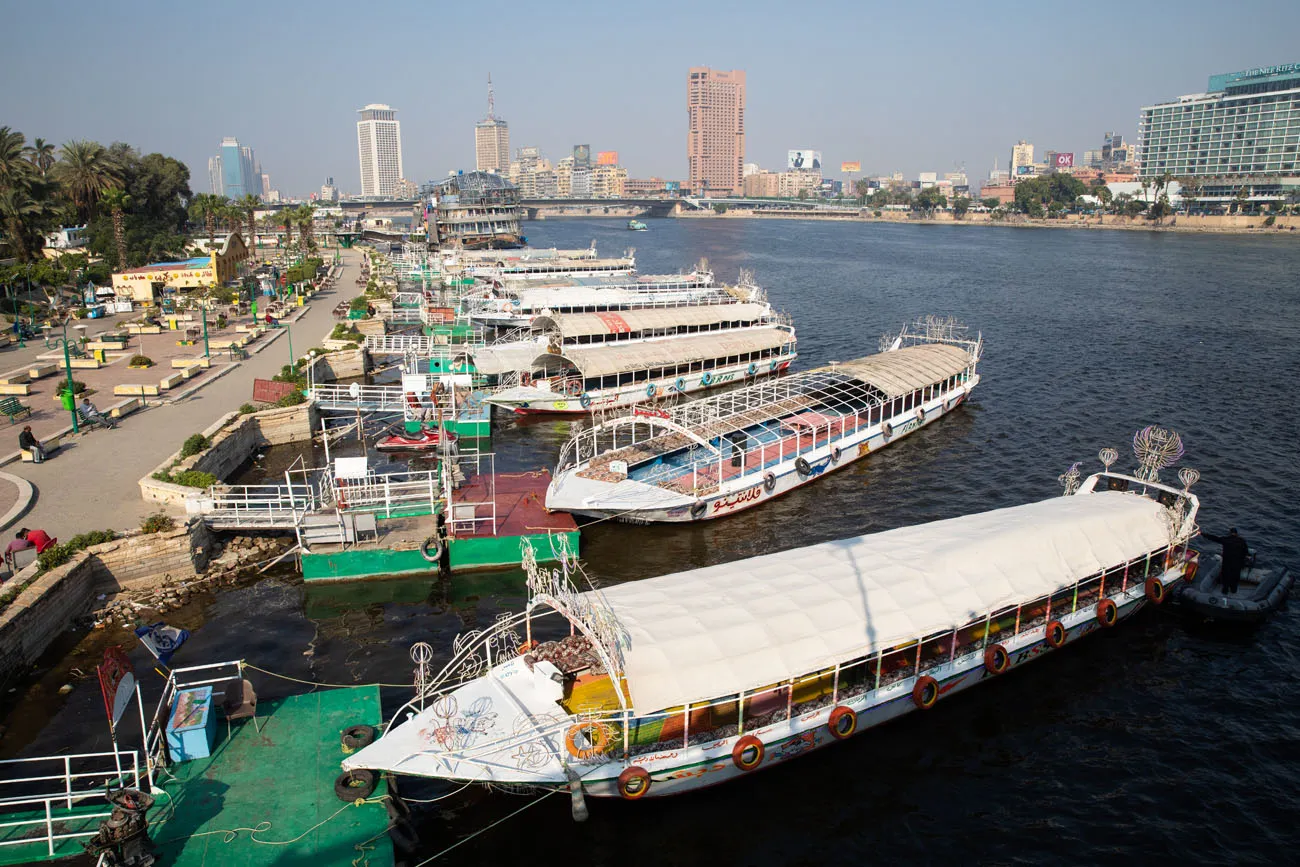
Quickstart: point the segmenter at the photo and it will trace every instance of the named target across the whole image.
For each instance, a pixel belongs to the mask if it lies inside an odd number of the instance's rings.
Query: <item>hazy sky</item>
[[[632,177],[685,176],[686,78],[690,65],[747,70],[747,161],[778,169],[790,148],[820,149],[828,169],[857,158],[866,172],[946,171],[963,162],[973,178],[985,176],[996,157],[1005,169],[1012,143],[1024,137],[1040,148],[1078,152],[1099,147],[1103,131],[1114,130],[1133,140],[1140,106],[1203,90],[1209,74],[1300,60],[1300,1],[1030,2],[746,2],[652,0],[556,3],[462,2],[156,2],[81,0],[53,3],[6,2],[0,123],[60,143],[75,138],[126,141],[145,151],[161,151],[189,163],[194,191],[207,192],[207,161],[228,134],[253,147],[275,186],[287,194],[306,194],[332,175],[344,191],[360,190],[354,112],[368,102],[388,103],[400,112],[406,177],[419,182],[474,165],[473,124],[486,114],[486,77],[495,83],[497,115],[510,122],[511,148],[535,143],[554,161],[578,143],[617,152]]]

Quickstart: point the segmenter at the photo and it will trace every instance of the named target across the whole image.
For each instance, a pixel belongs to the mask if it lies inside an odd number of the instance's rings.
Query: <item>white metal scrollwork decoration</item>
[[[1070,496],[1076,493],[1080,486],[1080,462],[1075,462],[1062,474],[1058,478],[1058,483],[1063,487],[1063,496]]]
[[[556,546],[560,568],[544,568],[537,563],[535,552],[531,544],[525,541],[521,545],[523,564],[531,597],[530,606],[540,601],[553,607],[572,622],[585,628],[593,642],[599,645],[598,652],[608,670],[622,672],[624,663],[623,651],[630,639],[621,623],[605,602],[602,594],[594,588],[588,592],[580,592],[569,578],[570,572],[582,573],[576,556],[563,541]]]
[[[1178,476],[1183,485],[1183,489],[1185,493],[1189,491],[1191,487],[1199,481],[1200,477],[1199,471],[1191,467],[1185,467],[1179,470]]]
[[[1098,458],[1103,464],[1105,471],[1109,472],[1110,468],[1118,459],[1118,452],[1112,448],[1107,447],[1100,450],[1098,454]]]
[[[1138,431],[1133,438],[1133,450],[1139,464],[1134,476],[1144,481],[1158,482],[1160,470],[1170,467],[1180,459],[1184,453],[1181,437],[1175,432],[1152,425]]]
[[[430,670],[430,663],[433,653],[431,645],[425,642],[418,642],[411,646],[410,655],[412,660],[415,664],[414,673],[415,694],[423,711],[424,697],[429,684]]]

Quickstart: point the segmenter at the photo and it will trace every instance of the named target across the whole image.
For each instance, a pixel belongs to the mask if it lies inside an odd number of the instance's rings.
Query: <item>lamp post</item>
[[[54,348],[62,344],[67,380],[67,393],[71,398],[70,409],[73,433],[79,433],[79,426],[75,402],[75,393],[70,361],[70,355],[67,331],[68,321],[65,317],[63,324],[62,337],[56,338],[46,337],[44,342],[47,348]]]
[[[206,304],[202,304],[201,309],[202,324],[203,328],[204,352],[204,357],[206,358],[210,357],[210,353],[208,329],[208,323],[206,317]]]

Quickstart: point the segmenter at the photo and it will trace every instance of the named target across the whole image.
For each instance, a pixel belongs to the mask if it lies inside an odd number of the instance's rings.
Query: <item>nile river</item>
[[[1076,459],[1090,472],[1102,445],[1121,450],[1121,468],[1134,465],[1128,444],[1135,429],[1157,422],[1184,435],[1188,465],[1201,470],[1202,525],[1214,533],[1233,525],[1265,556],[1300,565],[1296,410],[1289,404],[1300,373],[1300,238],[735,220],[651,220],[649,232],[627,232],[623,220],[530,222],[525,228],[533,246],[585,247],[593,238],[605,254],[635,245],[639,271],[679,271],[706,257],[721,281],[749,268],[798,328],[801,368],[876,352],[879,335],[927,312],[953,315],[985,335],[984,381],[964,407],[885,451],[761,508],[691,527],[599,524],[583,532],[582,555],[593,577],[614,582],[1054,496],[1059,474]],[[590,801],[591,820],[574,826],[566,798],[553,797],[457,849],[439,863],[710,864],[1164,862],[1267,864],[1290,862],[1300,839],[1292,812],[1300,781],[1300,714],[1291,691],[1300,657],[1300,629],[1289,611],[1254,634],[1228,636],[1189,626],[1163,611],[1148,611],[1115,632],[1106,632],[949,702],[742,781],[682,798],[634,803]],[[306,679],[329,682],[410,682],[409,644],[425,639],[444,656],[455,634],[523,603],[521,576],[504,572],[451,580],[449,589],[416,579],[307,589],[287,575],[220,595],[199,615],[206,621],[176,659],[184,665],[237,657]],[[423,858],[523,806],[523,798],[480,792],[446,799],[422,813]],[[105,746],[102,703],[91,681],[72,694],[27,754]],[[498,470],[551,465],[571,423],[501,420],[493,431]],[[258,691],[270,695],[300,688],[267,680]],[[385,691],[390,710],[407,697],[402,690]]]

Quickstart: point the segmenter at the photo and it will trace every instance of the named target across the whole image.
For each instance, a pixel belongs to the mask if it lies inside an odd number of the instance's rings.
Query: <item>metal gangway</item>
[[[321,506],[320,494],[311,486],[305,484],[223,485],[211,486],[203,496],[186,500],[187,514],[201,518],[210,528],[251,530],[262,529],[292,529],[298,526],[307,515]]]
[[[436,338],[425,335],[395,334],[367,335],[364,344],[366,350],[372,355],[427,355],[438,349],[446,348],[447,344],[437,342]]]
[[[347,385],[331,383],[327,384],[314,384],[309,390],[309,398],[315,402],[320,409],[335,411],[356,411],[364,413],[403,413],[406,406],[403,390],[400,385],[362,385],[355,383]]]

